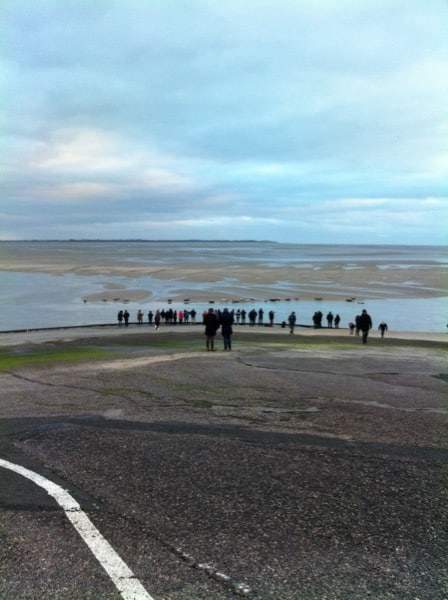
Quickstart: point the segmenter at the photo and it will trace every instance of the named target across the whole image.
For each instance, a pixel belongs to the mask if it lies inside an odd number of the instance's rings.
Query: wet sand
[[[32,244],[27,247],[25,243],[0,247],[0,272],[42,273],[54,275],[79,275],[88,278],[111,278],[105,285],[105,293],[89,296],[89,301],[102,301],[136,292],[122,280],[118,285],[114,278],[150,278],[148,285],[142,291],[157,297],[160,289],[166,290],[166,283],[172,284],[170,297],[176,302],[188,298],[197,302],[210,300],[252,298],[256,300],[298,298],[306,300],[321,297],[325,299],[345,299],[353,296],[366,299],[383,298],[426,298],[448,296],[448,270],[444,257],[433,260],[417,248],[414,254],[405,249],[387,258],[383,247],[357,250],[353,247],[353,256],[341,260],[336,246],[332,256],[330,249],[324,258],[318,256],[305,261],[307,247],[300,251],[295,246],[265,244],[261,243],[252,245],[255,258],[244,244],[237,245],[233,255],[225,245],[203,243],[205,248],[196,248],[194,244],[101,244]],[[125,286],[117,294],[108,294],[118,286]],[[281,252],[281,258],[276,258],[277,253]]]

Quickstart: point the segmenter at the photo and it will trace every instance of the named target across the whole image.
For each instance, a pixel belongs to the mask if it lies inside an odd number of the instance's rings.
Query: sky
[[[133,238],[158,239],[253,239],[305,243],[448,244],[448,1],[442,0],[157,0],[2,0],[0,4],[0,239]]]

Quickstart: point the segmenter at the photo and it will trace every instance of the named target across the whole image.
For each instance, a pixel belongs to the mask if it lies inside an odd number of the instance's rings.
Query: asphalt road
[[[260,600],[357,599],[447,599],[448,564],[446,351],[442,346],[372,345],[366,348],[334,342],[310,343],[285,337],[239,336],[234,353],[204,353],[199,333],[186,344],[173,335],[159,338],[156,344],[131,337],[77,341],[77,347],[94,345],[108,351],[108,357],[92,361],[14,365],[1,373],[0,458],[21,464],[70,490],[92,521],[156,600],[228,599],[243,596]],[[0,599],[48,599],[121,598],[113,584],[55,501],[27,479],[0,468]],[[14,356],[26,356],[49,348],[22,346],[14,349]],[[51,346],[52,352],[69,349],[74,342]]]

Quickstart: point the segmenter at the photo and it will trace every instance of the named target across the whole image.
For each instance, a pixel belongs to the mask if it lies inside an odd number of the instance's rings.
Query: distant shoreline
[[[326,243],[312,242],[308,243],[296,242],[282,242],[274,240],[238,239],[202,239],[198,238],[186,239],[163,239],[127,238],[120,239],[72,238],[66,239],[24,239],[16,240],[0,239],[0,243],[93,243],[163,243],[224,243],[233,244],[235,243],[248,244],[252,243],[261,244],[293,245],[298,246],[323,247],[354,247],[377,248],[377,247],[390,248],[404,247],[409,248],[448,248],[448,244],[404,244],[360,243]]]

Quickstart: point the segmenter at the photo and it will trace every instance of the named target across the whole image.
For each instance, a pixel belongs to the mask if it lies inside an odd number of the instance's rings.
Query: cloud
[[[0,79],[4,82],[1,210],[10,216],[2,228],[10,236],[32,237],[85,231],[90,221],[104,223],[106,235],[141,236],[154,214],[173,238],[197,233],[202,226],[206,237],[215,226],[218,237],[230,236],[316,240],[330,232],[333,240],[358,241],[350,220],[361,212],[370,223],[381,215],[396,226],[387,234],[392,241],[447,240],[442,223],[434,220],[435,211],[443,211],[446,202],[448,55],[445,26],[448,8],[444,1],[328,0],[306,3],[284,0],[279,5],[266,0],[245,3],[235,0],[162,1],[74,0],[3,0],[0,52]],[[370,225],[368,240],[383,239],[385,224]],[[47,204],[53,208],[47,230],[40,213]],[[35,216],[26,226],[16,218],[24,209]],[[232,215],[238,224],[234,229],[228,221]]]

